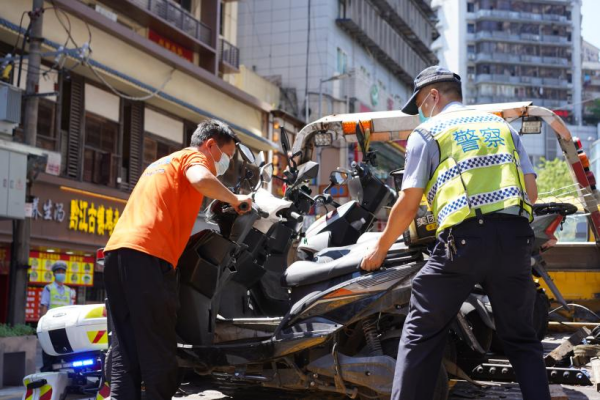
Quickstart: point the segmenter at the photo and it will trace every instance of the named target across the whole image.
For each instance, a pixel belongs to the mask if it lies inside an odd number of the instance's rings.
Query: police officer
[[[493,308],[497,331],[516,374],[524,399],[549,400],[550,396],[541,343],[536,337],[532,322],[534,301],[536,291],[531,277],[530,262],[533,233],[529,225],[537,192],[533,168],[517,134],[511,126],[498,116],[468,108],[463,105],[460,76],[446,69],[435,66],[423,70],[414,81],[414,93],[401,111],[413,115],[418,114],[422,123],[412,132],[407,142],[405,170],[402,188],[382,236],[367,252],[361,263],[362,269],[373,270],[379,268],[392,244],[414,219],[423,195],[427,198],[438,223],[437,241],[429,260],[413,280],[409,310],[400,342],[392,394],[392,399],[411,400],[427,400],[432,398],[449,326],[475,284],[481,284],[489,297]]]
[[[74,304],[74,293],[72,289],[65,285],[67,266],[65,262],[61,261],[57,261],[51,267],[54,277],[54,282],[45,286],[42,292],[40,312],[40,316],[44,316],[49,309],[70,305]]]
[[[51,267],[54,277],[54,282],[45,286],[42,292],[40,304],[40,316],[44,316],[50,308],[51,309],[74,304],[74,291],[64,284],[66,277],[67,266],[65,262],[61,261],[57,261]],[[43,352],[43,366],[41,370],[42,372],[51,371],[54,357]]]

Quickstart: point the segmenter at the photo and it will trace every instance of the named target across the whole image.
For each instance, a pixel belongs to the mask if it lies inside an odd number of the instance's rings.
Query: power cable
[[[85,23],[88,31],[88,41],[83,46],[79,46],[73,37],[71,32],[72,26],[68,14],[63,10],[58,7],[52,2],[53,6],[46,9],[53,9],[59,22],[67,34],[68,37],[64,47],[66,48],[66,44],[70,40],[80,53],[79,57],[71,56],[78,59],[79,62],[65,72],[69,72],[78,66],[83,65],[90,69],[93,74],[113,93],[123,99],[134,101],[144,101],[156,96],[160,93],[172,78],[176,69],[174,68],[170,71],[169,75],[161,85],[155,90],[147,95],[138,97],[125,95],[118,90],[105,79],[89,61],[91,58],[92,48],[91,50],[92,37],[93,39],[89,24]],[[66,25],[59,16],[57,11],[60,11],[65,17],[67,21]]]
[[[94,66],[93,66],[87,61],[83,61],[83,65],[88,67],[101,82],[110,90],[116,95],[124,99],[134,101],[144,101],[152,98],[159,94],[171,80],[176,69],[174,68],[170,71],[169,75],[161,85],[154,91],[145,96],[137,97],[129,96],[121,93],[108,82],[99,74]]]
[[[17,38],[13,47],[11,54],[15,54],[16,50],[18,46],[19,41],[21,34],[22,28],[22,24],[24,17],[28,12],[29,11],[24,11],[21,16],[21,17],[19,25]]]

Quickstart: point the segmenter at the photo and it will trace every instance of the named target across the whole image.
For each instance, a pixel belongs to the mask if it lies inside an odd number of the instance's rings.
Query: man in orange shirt
[[[176,335],[175,331],[178,301],[175,267],[185,247],[205,196],[229,203],[239,211],[242,203],[252,204],[249,196],[234,194],[215,177],[224,174],[235,151],[238,139],[228,126],[219,121],[211,120],[199,124],[191,139],[191,146],[162,158],[149,165],[136,185],[106,247],[104,276],[113,330],[112,343],[111,399],[116,400],[141,400],[141,382],[145,385],[145,398],[149,400],[170,400],[177,390]]]

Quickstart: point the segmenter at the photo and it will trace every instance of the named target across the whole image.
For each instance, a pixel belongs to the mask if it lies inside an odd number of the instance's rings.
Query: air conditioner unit
[[[21,116],[21,112],[22,90],[12,85],[0,82],[0,132],[10,134],[12,135],[14,129],[20,122]]]

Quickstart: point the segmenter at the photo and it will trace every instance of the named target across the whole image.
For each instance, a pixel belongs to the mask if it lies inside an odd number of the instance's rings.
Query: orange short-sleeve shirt
[[[105,251],[127,248],[146,253],[164,260],[175,266],[186,245],[203,201],[203,195],[196,190],[187,179],[186,170],[193,165],[203,165],[215,174],[215,163],[195,148],[186,148],[162,158],[149,165],[138,181],[114,230],[106,246]]]

